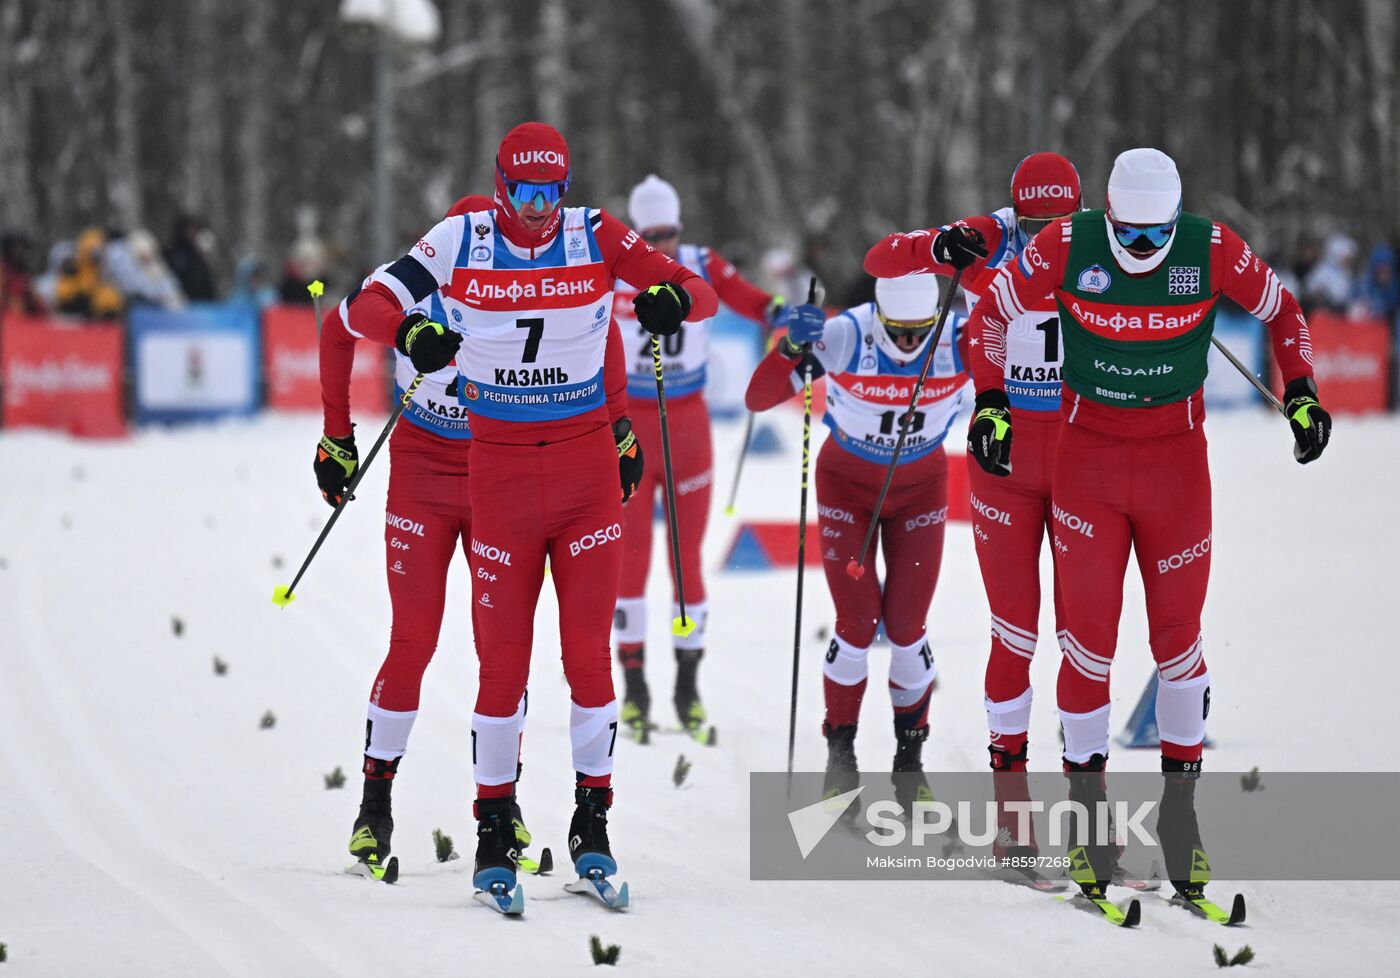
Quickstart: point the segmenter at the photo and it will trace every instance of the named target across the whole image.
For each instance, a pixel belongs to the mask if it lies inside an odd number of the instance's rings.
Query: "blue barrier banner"
[[[225,416],[253,414],[259,406],[260,370],[258,315],[256,306],[246,304],[196,304],[178,312],[138,306],[129,317],[129,338],[134,380],[134,411],[136,423],[175,423],[209,420]]]
[[[717,418],[733,418],[745,414],[744,395],[750,378],[763,354],[762,327],[721,305],[719,312],[711,320],[709,342],[709,360],[706,395],[711,414]]]
[[[1216,316],[1214,334],[1241,362],[1267,383],[1266,331],[1261,321],[1242,312],[1222,309]],[[1264,406],[1265,402],[1254,388],[1213,345],[1208,358],[1209,373],[1203,388],[1207,413]]]

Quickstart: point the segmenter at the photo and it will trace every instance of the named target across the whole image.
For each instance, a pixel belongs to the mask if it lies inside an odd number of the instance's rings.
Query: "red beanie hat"
[[[1018,218],[1044,219],[1063,216],[1081,208],[1081,186],[1078,172],[1069,160],[1057,153],[1041,152],[1027,157],[1016,168],[1011,179],[1011,193],[1015,212]]]
[[[568,146],[563,136],[553,127],[537,122],[527,122],[517,126],[505,136],[498,151],[495,177],[497,220],[509,237],[521,246],[534,247],[551,238],[558,228],[562,215],[563,206],[557,206],[548,222],[537,231],[531,232],[521,223],[505,187],[508,182],[550,183],[568,181],[570,177],[570,162]]]

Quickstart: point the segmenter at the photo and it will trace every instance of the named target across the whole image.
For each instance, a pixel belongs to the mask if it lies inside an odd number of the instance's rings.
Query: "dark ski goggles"
[[[889,319],[877,309],[877,317],[890,334],[901,334],[911,336],[917,339],[922,339],[933,327],[937,320],[936,316],[923,321],[909,322]]]
[[[566,175],[563,180],[546,183],[534,183],[522,181],[511,181],[506,178],[504,172],[498,169],[512,204],[518,211],[533,204],[539,209],[551,209],[557,205],[569,188],[572,175]]]
[[[649,244],[654,244],[658,242],[668,240],[679,236],[680,232],[680,227],[661,227],[649,229],[639,233],[642,240]]]
[[[1140,240],[1145,239],[1148,246],[1153,249],[1163,248],[1170,239],[1180,213],[1180,206],[1176,215],[1169,221],[1153,225],[1143,225],[1127,224],[1114,221],[1110,214],[1109,219],[1116,239],[1123,248],[1144,250]]]

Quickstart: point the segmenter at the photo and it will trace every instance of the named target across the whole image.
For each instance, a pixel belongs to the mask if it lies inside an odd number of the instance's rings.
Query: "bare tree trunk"
[[[267,244],[270,204],[268,138],[275,97],[270,84],[273,78],[273,0],[245,0],[244,49],[246,58],[238,146],[240,164],[239,251],[244,254],[264,255]]]
[[[185,124],[187,136],[183,169],[181,204],[185,210],[203,213],[220,234],[226,231],[227,204],[223,165],[224,148],[221,88],[225,80],[219,69],[222,40],[219,32],[218,13],[222,6],[221,0],[190,0],[186,9],[189,20],[190,46],[183,63],[191,70]]]
[[[1396,162],[1400,160],[1400,143],[1396,132],[1397,82],[1394,62],[1397,52],[1397,12],[1393,0],[1365,0],[1365,27],[1366,51],[1371,75],[1367,102],[1381,165],[1374,168],[1374,175],[1378,182],[1379,210],[1390,229],[1400,229],[1400,194],[1397,190]]]
[[[34,94],[34,69],[40,50],[37,38],[22,23],[22,4],[17,0],[0,4],[0,160],[6,161],[0,168],[0,226],[35,230],[39,222],[39,211],[31,177],[32,151],[30,135]]]
[[[540,15],[540,43],[534,51],[538,116],[543,121],[566,133],[568,128],[568,98],[569,78],[568,55],[571,48],[568,13],[565,0],[543,0]]]
[[[140,99],[140,74],[133,65],[134,32],[132,0],[109,0],[107,10],[112,29],[111,62],[114,86],[114,116],[115,136],[107,183],[109,199],[121,226],[128,230],[141,227],[144,223],[139,127],[137,109]]]

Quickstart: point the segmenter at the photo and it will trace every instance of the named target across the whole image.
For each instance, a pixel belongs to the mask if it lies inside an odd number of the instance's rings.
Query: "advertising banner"
[[[25,427],[54,428],[84,437],[114,437],[126,434],[122,399],[123,327],[113,324],[86,324],[8,315],[0,322],[0,357],[3,361],[3,425],[8,428]]]
[[[262,312],[262,330],[264,360],[267,382],[267,407],[275,410],[319,411],[321,407],[318,336],[314,309],[309,306],[270,306]],[[388,350],[376,342],[361,342],[356,345],[350,393],[353,411],[381,414],[389,411]]]
[[[132,311],[129,322],[135,389],[135,417],[138,423],[206,420],[229,415],[249,415],[258,408],[260,374],[257,308],[250,305],[199,304],[176,312],[142,307]]]

